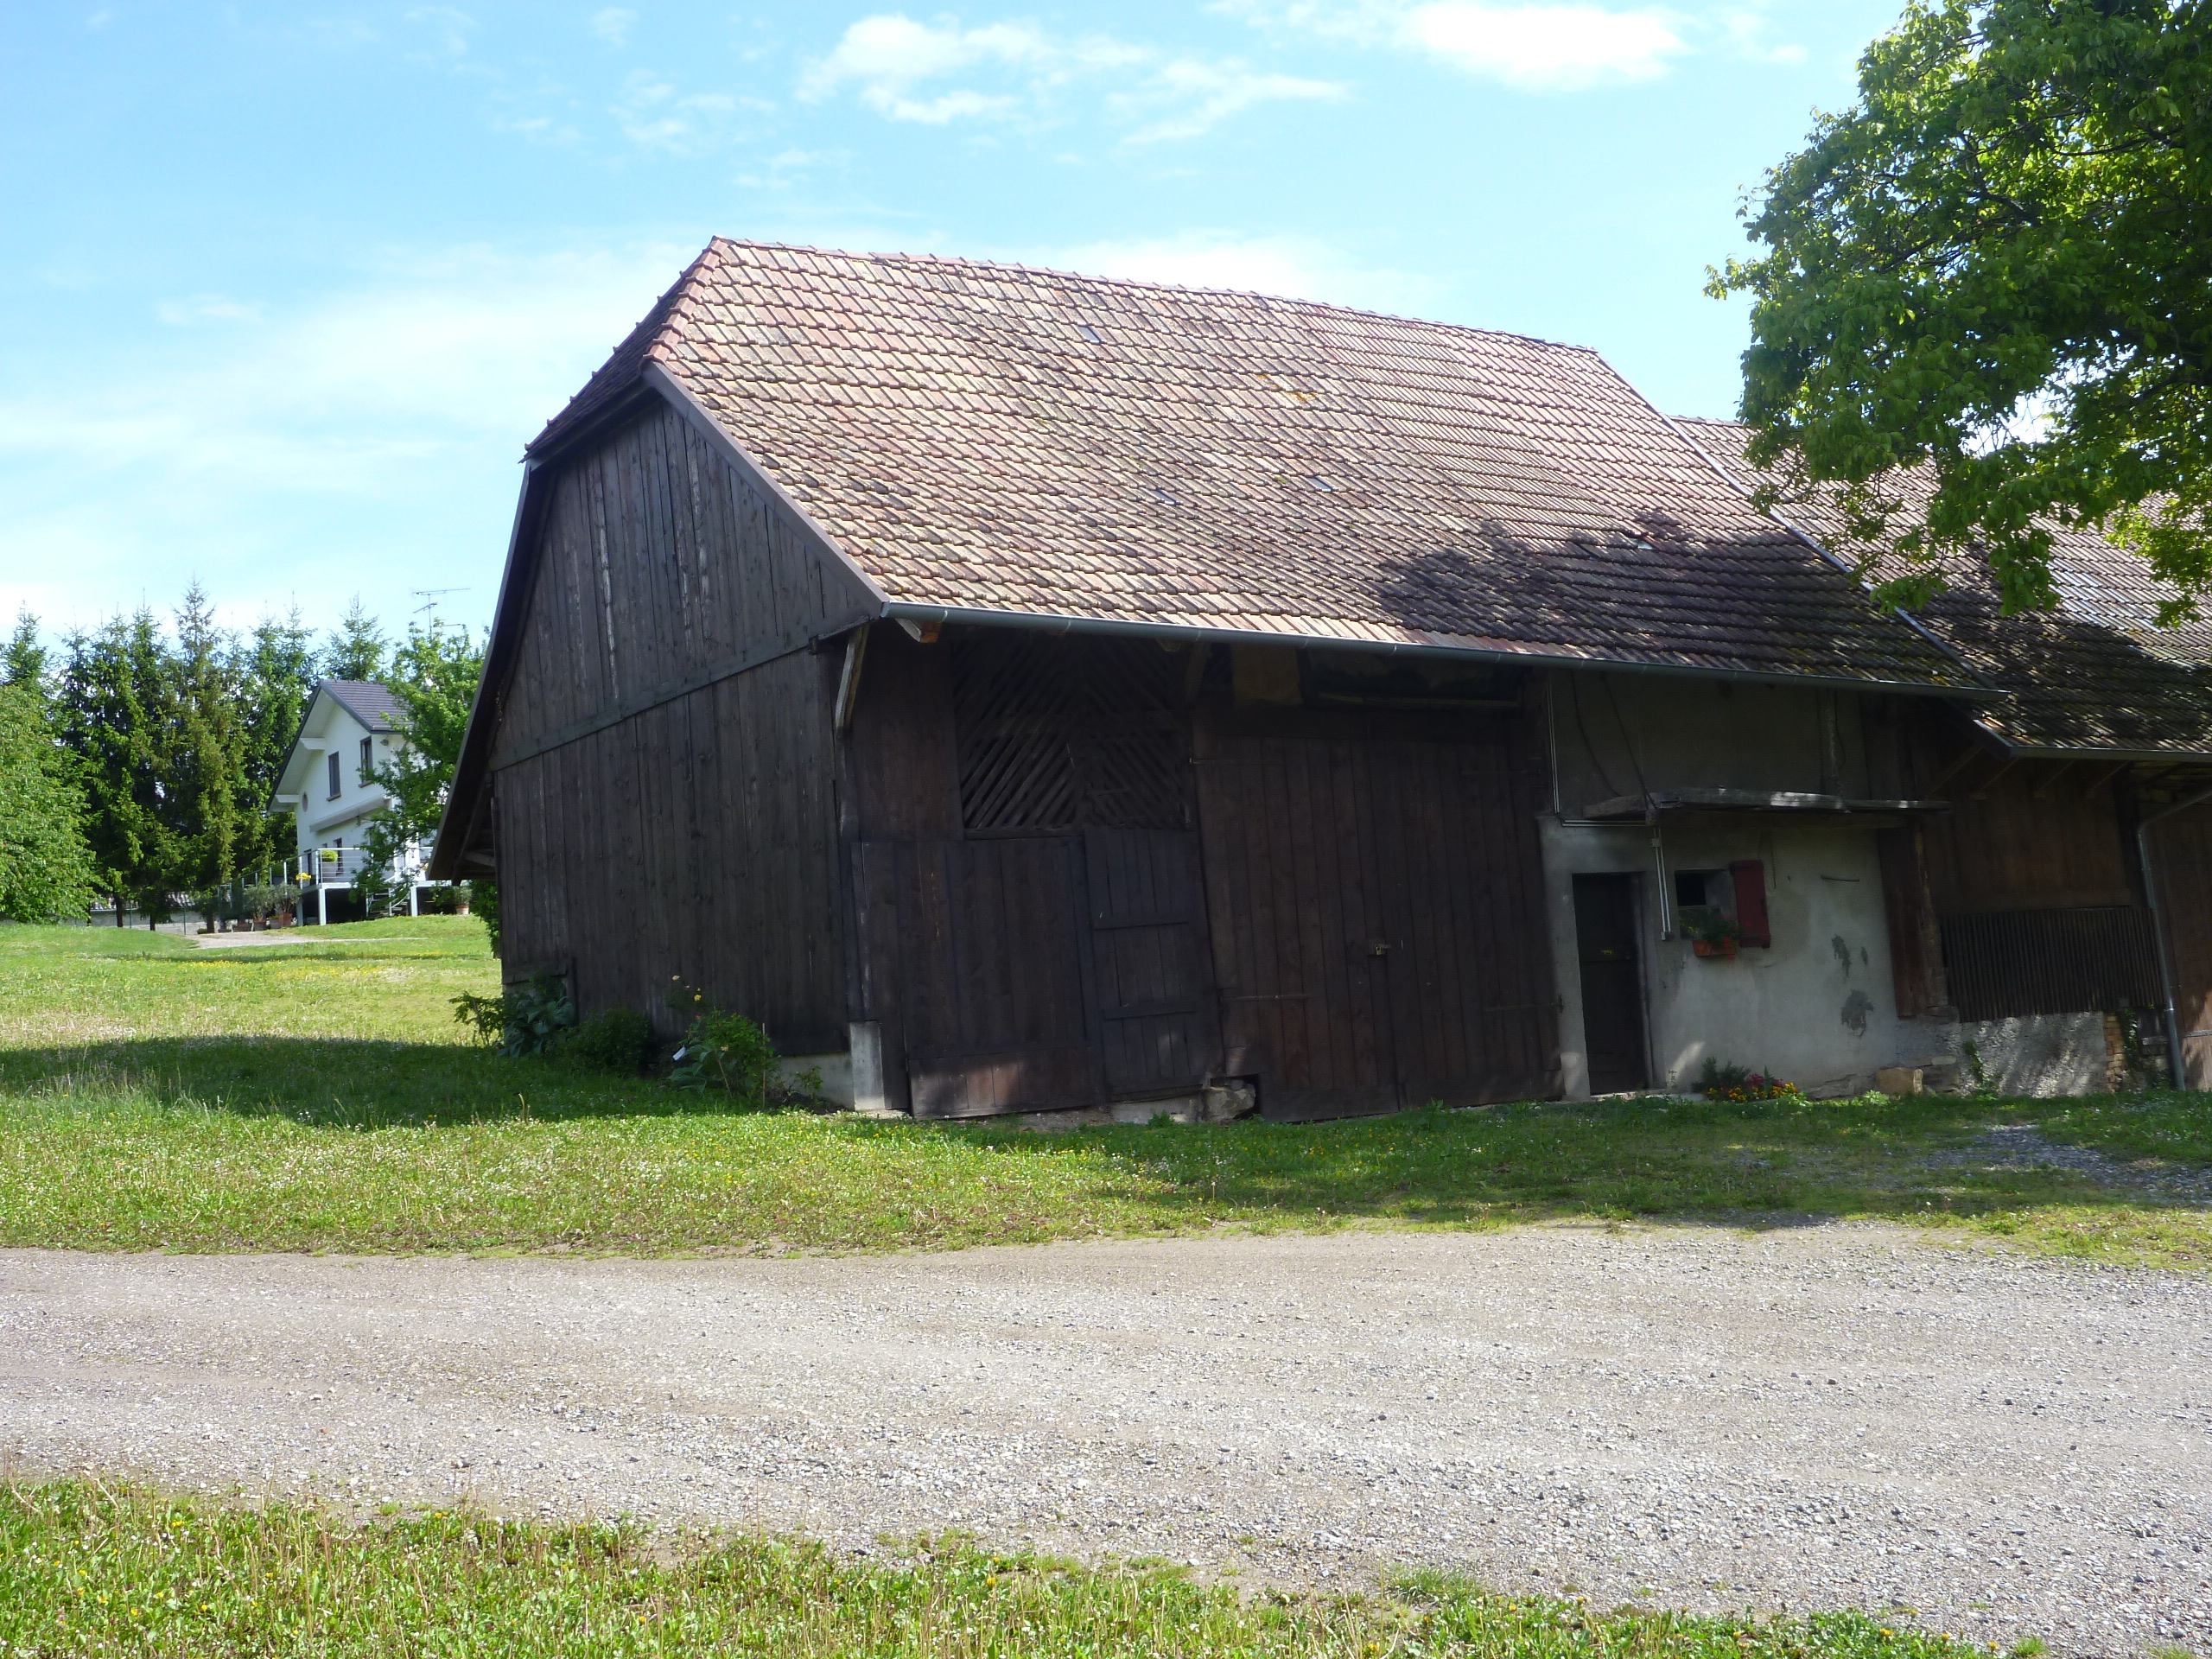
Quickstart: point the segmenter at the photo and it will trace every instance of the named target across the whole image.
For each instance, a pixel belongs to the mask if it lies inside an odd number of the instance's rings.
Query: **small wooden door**
[[[1577,874],[1573,879],[1585,1037],[1591,1091],[1600,1095],[1640,1089],[1649,1086],[1636,899],[1636,876],[1628,874]]]
[[[1084,832],[1093,1004],[1108,1095],[1119,1100],[1202,1087],[1221,1064],[1218,1022],[1213,1002],[1196,834],[1187,830],[1094,827]]]

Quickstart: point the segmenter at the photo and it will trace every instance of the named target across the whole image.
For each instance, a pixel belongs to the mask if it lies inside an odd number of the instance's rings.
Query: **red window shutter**
[[[1734,886],[1736,916],[1742,945],[1771,946],[1763,861],[1737,861],[1729,866]]]

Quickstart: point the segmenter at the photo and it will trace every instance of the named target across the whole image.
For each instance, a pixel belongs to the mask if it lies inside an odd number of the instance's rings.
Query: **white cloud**
[[[1756,61],[1793,66],[1805,62],[1807,54],[1803,47],[1792,43],[1770,44],[1767,38],[1770,23],[1759,5],[1756,4],[1721,12],[1712,20],[1719,30],[1727,50],[1734,56]]]
[[[451,7],[432,6],[412,9],[405,14],[406,22],[417,25],[430,36],[432,55],[456,60],[468,53],[470,35],[476,27],[475,20],[468,14]]]
[[[1193,231],[1164,238],[1099,242],[1045,250],[1027,257],[1033,263],[1082,273],[1204,288],[1225,288],[1409,315],[1433,308],[1441,296],[1440,284],[1427,277],[1361,264],[1330,243],[1301,236],[1243,236],[1224,232]]]
[[[1197,137],[1224,119],[1259,103],[1287,99],[1337,99],[1344,90],[1338,85],[1255,70],[1235,60],[1213,65],[1185,57],[1165,63],[1135,91],[1116,94],[1112,101],[1121,109],[1135,111],[1167,107],[1174,110],[1130,133],[1130,143],[1145,143]]]
[[[188,327],[208,322],[247,322],[259,321],[261,308],[214,296],[199,296],[186,299],[165,300],[157,302],[155,308],[160,321],[173,327]]]
[[[1403,41],[1470,73],[1533,91],[1574,91],[1604,84],[1650,80],[1666,73],[1668,60],[1687,49],[1668,16],[1656,12],[1615,12],[1582,5],[1495,6],[1461,0],[1443,0],[1414,8],[1398,22]]]
[[[1267,100],[1340,97],[1340,86],[1255,70],[1236,59],[1211,62],[1097,35],[1057,36],[1025,22],[965,29],[954,22],[925,23],[891,12],[854,22],[827,55],[808,67],[798,86],[800,99],[817,102],[851,87],[863,104],[891,119],[932,124],[981,118],[1042,114],[1058,91],[1085,79],[1113,81],[1107,106],[1138,125],[1130,136],[1135,143],[1194,137],[1229,116]],[[943,86],[955,76],[985,83]]]
[[[750,102],[725,93],[684,93],[660,76],[641,70],[632,73],[625,80],[621,97],[612,108],[626,137],[640,146],[679,156],[698,155],[717,145],[732,118]]]
[[[1392,47],[1420,54],[1465,73],[1526,91],[1556,93],[1650,81],[1666,74],[1676,59],[1717,48],[1732,56],[1777,64],[1802,62],[1802,48],[1769,42],[1764,0],[1742,0],[1693,12],[1654,5],[1618,7],[1568,0],[1564,3],[1516,3],[1515,0],[1217,0],[1217,8],[1275,32],[1300,33],[1360,45]]]
[[[378,592],[472,582],[481,607],[490,606],[522,445],[566,402],[696,249],[661,246],[524,258],[476,247],[389,261],[348,289],[294,308],[191,298],[162,310],[184,323],[154,348],[86,362],[65,385],[40,375],[0,382],[0,544],[8,548],[4,610],[25,601],[57,625],[96,619],[147,594],[161,604],[196,569],[242,620],[296,592],[320,621],[358,587],[395,615]]]
[[[588,22],[592,33],[607,44],[618,48],[626,46],[637,17],[635,10],[620,7],[607,7],[594,14]]]

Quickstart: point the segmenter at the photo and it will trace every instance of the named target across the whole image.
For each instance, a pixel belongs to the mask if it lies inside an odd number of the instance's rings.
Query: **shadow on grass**
[[[1979,1169],[1956,1157],[1996,1122],[2015,1120],[2028,1104],[1929,1096],[1883,1103],[1639,1102],[1518,1104],[1294,1125],[1120,1126],[1048,1135],[1024,1131],[1007,1120],[942,1124],[733,1111],[727,1099],[552,1059],[511,1059],[490,1050],[451,1045],[300,1038],[139,1039],[65,1049],[0,1051],[0,1091],[86,1113],[178,1109],[288,1121],[307,1128],[378,1129],[624,1119],[768,1119],[760,1131],[810,1156],[834,1161],[841,1147],[947,1157],[980,1179],[1020,1188],[1023,1166],[1085,1164],[1158,1211],[1161,1224],[1329,1225],[1360,1220],[1451,1226],[1573,1217],[1618,1220],[1719,1219],[1757,1228],[1786,1228],[1837,1215],[1967,1219],[2052,1204],[2140,1211],[2190,1207],[2057,1169]],[[2053,1117],[2081,1103],[2036,1103]]]
[[[53,1101],[76,1101],[90,1110],[125,1102],[215,1110],[244,1116],[279,1117],[316,1127],[374,1129],[424,1124],[669,1115],[716,1109],[714,1101],[645,1078],[626,1078],[553,1059],[512,1059],[491,1049],[458,1045],[329,1038],[220,1037],[139,1039],[62,1048],[0,1051],[0,1089]]]

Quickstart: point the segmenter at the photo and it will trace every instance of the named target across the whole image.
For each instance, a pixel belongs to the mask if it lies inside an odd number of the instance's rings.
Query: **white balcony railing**
[[[351,887],[357,876],[370,867],[365,850],[357,848],[327,848],[306,850],[298,855],[295,874],[302,886]],[[419,844],[404,849],[397,860],[395,874],[400,880],[422,881],[429,849]]]

